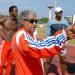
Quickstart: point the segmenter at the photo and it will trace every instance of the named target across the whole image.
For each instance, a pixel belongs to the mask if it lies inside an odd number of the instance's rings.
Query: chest
[[[14,30],[18,28],[18,24],[17,21],[12,20],[14,21],[10,20],[6,20],[8,21],[4,22],[4,25],[3,25],[5,29],[10,30]]]
[[[51,26],[51,30],[57,31],[67,27],[65,24],[52,24]]]

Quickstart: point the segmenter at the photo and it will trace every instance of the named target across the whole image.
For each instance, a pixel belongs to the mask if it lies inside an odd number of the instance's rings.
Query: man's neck
[[[17,18],[11,15],[10,14],[10,18],[13,20],[17,20]]]
[[[54,18],[58,21],[61,21],[62,18],[60,17],[56,17]]]
[[[28,31],[26,28],[22,27],[22,29],[23,29],[29,34],[32,36],[33,36],[33,32]]]

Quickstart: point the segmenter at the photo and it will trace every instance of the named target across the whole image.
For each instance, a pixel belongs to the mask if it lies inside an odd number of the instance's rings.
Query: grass
[[[38,35],[37,36],[41,38],[45,38],[46,36],[46,25],[43,25],[43,27],[40,27],[38,24],[37,29]]]

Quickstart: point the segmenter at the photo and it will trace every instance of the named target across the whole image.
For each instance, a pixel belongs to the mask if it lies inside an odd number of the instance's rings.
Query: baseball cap
[[[56,7],[55,10],[55,12],[59,12],[64,10],[60,7]]]

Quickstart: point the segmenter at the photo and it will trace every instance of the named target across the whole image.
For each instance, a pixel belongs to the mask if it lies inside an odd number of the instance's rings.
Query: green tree
[[[47,23],[49,19],[47,18],[42,17],[40,20],[42,23]]]

